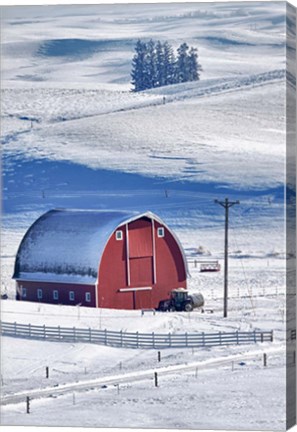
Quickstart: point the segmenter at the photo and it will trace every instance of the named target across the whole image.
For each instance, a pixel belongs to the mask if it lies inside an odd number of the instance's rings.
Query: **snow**
[[[285,83],[283,71],[265,74],[264,81],[258,76],[224,81],[218,85],[211,82],[191,84],[188,88],[182,85],[182,90],[175,85],[166,96],[167,102],[163,106],[162,97],[155,95],[153,100],[148,99],[144,105],[142,95],[137,95],[139,102],[127,108],[127,100],[131,98],[130,93],[119,93],[119,105],[125,108],[109,110],[109,94],[98,90],[95,98],[101,102],[92,105],[93,115],[89,115],[89,92],[74,89],[66,93],[66,104],[60,95],[56,100],[57,89],[42,90],[40,96],[43,108],[37,116],[38,105],[35,96],[36,92],[12,89],[3,92],[4,113],[10,112],[4,118],[4,148],[7,153],[18,153],[26,157],[43,158],[81,163],[94,169],[109,169],[151,176],[165,176],[171,180],[222,182],[242,188],[276,186],[282,184],[285,161]],[[21,120],[18,112],[24,110],[18,102],[19,98],[26,106],[26,118],[37,119],[32,129],[30,121]],[[255,172],[245,170],[246,164],[255,164]],[[43,104],[44,97],[49,105],[56,107],[54,113]],[[77,100],[81,101],[81,112],[77,115]],[[209,161],[209,151],[213,151],[213,159]],[[14,134],[10,134],[11,128],[19,130]],[[234,116],[234,102],[238,108]],[[238,177],[240,171],[245,174]],[[240,135],[240,147],[238,141]]]
[[[86,422],[95,427],[119,426],[150,427],[168,427],[205,428],[207,424],[219,428],[220,418],[214,423],[209,423],[213,410],[220,406],[228,408],[228,415],[224,415],[225,427],[236,424],[236,429],[251,427],[260,421],[263,429],[284,429],[284,388],[285,378],[283,332],[284,321],[281,311],[276,312],[280,296],[253,297],[257,303],[254,311],[249,299],[231,297],[228,321],[222,318],[222,300],[207,300],[207,308],[212,307],[214,313],[162,313],[141,315],[140,311],[102,310],[11,301],[2,302],[1,316],[4,321],[53,325],[115,329],[127,331],[163,332],[206,331],[233,331],[237,329],[249,330],[253,328],[270,329],[273,318],[274,342],[247,346],[234,346],[192,350],[178,349],[167,349],[161,351],[161,363],[157,363],[157,350],[120,349],[87,344],[44,342],[3,337],[2,342],[2,365],[3,397],[15,395],[17,403],[4,405],[1,410],[3,424],[68,425],[85,426]],[[168,422],[168,417],[160,415],[160,400],[171,413],[176,400],[176,388],[180,389],[177,396],[187,405],[187,416],[180,412]],[[16,395],[32,395],[30,420],[25,414],[24,399]],[[92,415],[98,404],[98,397],[107,415]],[[73,391],[76,405],[80,408],[81,417],[72,416]],[[159,371],[159,389],[153,387],[153,371]],[[268,353],[268,369],[263,370],[263,352]],[[255,412],[255,403],[259,404],[257,418],[249,414],[251,409]],[[50,378],[45,378],[45,366],[49,366]],[[241,405],[247,406],[248,412],[242,416]],[[39,399],[42,391],[53,396]],[[269,406],[274,406],[273,413],[266,414]],[[131,416],[135,408],[140,416]],[[114,417],[114,408],[118,409],[118,415]],[[116,389],[118,382],[120,386],[119,396]],[[56,416],[50,415],[55,406]],[[203,408],[198,418],[196,412]]]
[[[247,352],[237,348],[231,348],[228,353],[220,348],[211,350],[184,351],[170,350],[163,351],[161,363],[157,362],[157,353],[150,350],[129,350],[97,347],[85,344],[75,344],[43,343],[43,353],[38,352],[39,344],[34,341],[17,341],[4,338],[3,345],[7,359],[14,353],[15,345],[23,347],[21,359],[13,362],[13,366],[3,369],[4,389],[9,389],[9,393],[17,395],[24,385],[24,373],[31,377],[27,393],[32,394],[30,416],[26,415],[24,399],[19,398],[19,403],[2,406],[3,424],[60,425],[68,425],[102,427],[131,427],[131,421],[136,428],[166,426],[172,428],[203,429],[210,428],[220,428],[220,419],[224,414],[225,428],[239,429],[244,428],[255,429],[260,420],[262,429],[284,429],[284,413],[285,397],[281,401],[278,396],[283,390],[285,375],[282,360],[282,351],[278,348],[265,346],[256,348],[254,352]],[[51,397],[40,399],[34,397],[34,391],[51,394]],[[268,354],[268,368],[263,368],[263,350]],[[154,388],[154,371],[158,371],[158,388]],[[176,410],[176,406],[181,402],[188,408],[184,410]],[[49,379],[45,379],[45,366],[49,366],[50,375]],[[216,421],[210,417],[213,411],[217,412]],[[259,413],[255,420],[255,403],[257,404]],[[21,390],[22,395],[25,399],[26,392]],[[39,359],[38,363],[34,359],[37,354]],[[101,408],[98,416],[98,403]]]
[[[232,76],[245,73],[255,73],[283,67],[284,61],[285,4],[280,2],[263,5],[259,2],[244,7],[240,5],[194,4],[182,4],[133,6],[113,5],[112,12],[110,6],[90,6],[81,10],[79,6],[48,8],[36,7],[29,10],[22,8],[3,8],[3,55],[5,59],[2,79],[6,80],[40,82],[62,82],[67,75],[74,81],[82,83],[97,82],[123,85],[129,88],[130,61],[135,41],[139,38],[169,40],[175,47],[186,39],[190,45],[197,45],[205,73],[210,77]],[[73,43],[74,39],[79,48],[73,52]],[[53,46],[59,48],[53,56]]]
[[[286,319],[291,324],[294,317],[287,315],[286,301],[295,299],[295,292],[286,293],[286,273],[285,168],[288,161],[290,196],[295,194],[293,152],[286,144],[286,120],[294,114],[294,100],[285,92],[296,88],[295,76],[285,77],[285,67],[294,61],[295,49],[286,50],[286,32],[294,39],[293,13],[285,21],[286,2],[255,2],[250,4],[226,3],[206,3],[25,7],[2,7],[2,83],[3,204],[1,258],[2,292],[7,291],[9,299],[1,304],[1,319],[5,321],[46,325],[149,332],[194,332],[274,330],[274,343],[193,350],[163,350],[161,365],[157,361],[157,351],[120,349],[87,344],[77,344],[2,338],[1,370],[4,396],[49,390],[53,396],[31,400],[31,415],[25,414],[25,402],[12,403],[1,407],[1,424],[156,428],[285,430]],[[188,281],[190,291],[203,293],[205,299],[205,312],[140,314],[140,312],[58,306],[15,301],[15,284],[12,278],[15,257],[23,235],[37,218],[53,208],[74,208],[111,211],[155,212],[175,231],[185,251],[191,276]],[[201,81],[172,86],[135,94],[130,91],[130,63],[135,42],[139,38],[167,40],[176,48],[182,41],[198,48],[203,70]],[[228,319],[223,318],[223,273],[200,273],[199,250],[209,251],[209,258],[223,263],[224,211],[213,200],[226,198],[241,202],[230,210]],[[156,368],[169,368],[170,374],[159,375],[159,388],[154,387],[152,372]],[[125,380],[118,389],[113,383],[102,389],[100,380]],[[268,353],[268,366],[263,368],[262,353]],[[63,394],[54,394],[55,385],[63,386]],[[45,378],[45,366],[50,367],[50,379]]]

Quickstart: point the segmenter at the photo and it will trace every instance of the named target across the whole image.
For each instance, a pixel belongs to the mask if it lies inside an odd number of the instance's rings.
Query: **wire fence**
[[[164,334],[156,333],[146,333],[103,330],[97,330],[89,328],[85,329],[73,327],[63,327],[37,326],[37,325],[1,322],[0,330],[2,335],[7,336],[27,338],[52,341],[73,342],[84,342],[117,347],[154,349],[177,348],[183,348],[206,347],[228,345],[238,345],[273,341],[273,331],[259,331],[245,332],[237,331],[233,332],[199,333]]]

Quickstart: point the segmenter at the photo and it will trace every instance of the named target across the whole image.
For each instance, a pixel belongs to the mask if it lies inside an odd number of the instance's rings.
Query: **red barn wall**
[[[153,300],[155,305],[154,307],[158,306],[159,300],[159,293],[166,294],[162,296],[162,300],[168,298],[172,289],[180,287],[186,288],[187,286],[186,278],[187,278],[185,265],[180,247],[168,229],[165,226],[165,235],[162,239],[157,236],[157,231],[158,227],[162,227],[164,226],[155,221],[155,233],[156,255],[156,268],[157,288],[154,292]]]
[[[115,233],[111,236],[104,250],[99,269],[98,302],[100,307],[127,309],[156,308],[160,300],[168,298],[172,289],[180,287],[186,288],[186,271],[180,247],[170,232],[162,225],[155,221],[154,226],[155,252],[155,263],[156,283],[154,279],[154,257],[152,222],[149,218],[143,218],[128,224],[129,258],[127,254],[127,245],[126,226],[118,228],[123,232],[123,240],[116,240]],[[119,292],[120,289],[130,289],[131,288],[151,287],[153,290],[130,292]],[[165,235],[162,239],[157,236],[157,227],[164,227]],[[129,262],[129,275],[128,273],[127,258]],[[127,283],[130,275],[130,284]]]
[[[58,304],[75,305],[80,304],[83,306],[96,307],[95,287],[91,285],[71,284],[67,284],[47,282],[39,282],[23,281],[19,280],[17,283],[17,300],[36,302],[46,303],[53,304]],[[37,289],[42,289],[43,294],[42,299],[38,299],[37,294]],[[59,297],[56,301],[53,297],[53,290],[58,290],[59,294]],[[85,298],[85,293],[89,292],[91,296],[91,301],[87,302]],[[69,291],[73,291],[75,296],[73,302],[69,298]],[[21,287],[26,288],[26,297],[21,296]]]

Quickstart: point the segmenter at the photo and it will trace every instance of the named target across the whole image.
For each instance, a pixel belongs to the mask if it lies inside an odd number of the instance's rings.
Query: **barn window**
[[[165,232],[163,227],[159,227],[157,231],[158,236],[159,238],[163,238],[165,236]]]
[[[75,299],[75,295],[74,291],[70,291],[69,294],[69,299],[70,301],[74,301]]]
[[[43,295],[43,290],[41,289],[37,289],[37,297],[39,300],[42,299]]]
[[[119,240],[123,240],[123,232],[121,230],[117,230],[119,231],[116,231],[115,236],[116,234],[116,240],[121,241]]]
[[[54,300],[58,300],[59,296],[58,290],[54,290],[53,293],[53,298]]]
[[[22,298],[26,298],[27,296],[27,289],[25,287],[21,287],[21,294]]]
[[[86,292],[85,295],[85,301],[87,302],[91,302],[91,296],[90,292]]]

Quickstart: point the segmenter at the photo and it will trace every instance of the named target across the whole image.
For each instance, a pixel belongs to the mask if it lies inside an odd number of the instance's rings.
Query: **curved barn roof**
[[[75,283],[94,284],[98,277],[98,271],[100,260],[107,242],[117,227],[145,216],[160,222],[166,226],[162,220],[151,212],[142,213],[122,211],[82,210],[72,210],[59,209],[49,211],[40,217],[28,230],[21,243],[17,254],[13,279],[36,281],[49,281]],[[187,272],[187,262],[180,242],[171,230],[167,227],[178,243],[183,255],[186,270]]]

